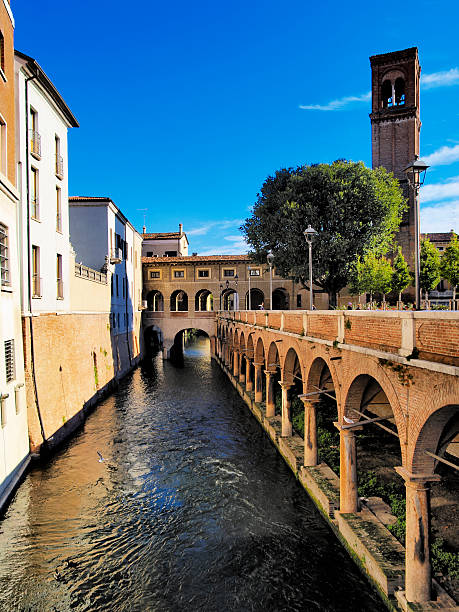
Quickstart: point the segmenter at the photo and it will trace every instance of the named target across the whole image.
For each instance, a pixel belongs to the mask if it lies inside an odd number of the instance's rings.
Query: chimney
[[[182,234],[183,232],[183,224],[181,223],[179,223],[179,233]]]

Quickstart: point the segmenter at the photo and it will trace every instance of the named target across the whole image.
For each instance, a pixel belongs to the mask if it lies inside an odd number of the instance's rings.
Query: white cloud
[[[459,230],[459,200],[443,202],[422,207],[420,212],[421,218],[421,232],[425,233],[434,232],[448,232],[453,228],[457,233]]]
[[[424,75],[421,78],[421,87],[425,89],[429,89],[437,87],[445,86],[449,86],[459,84],[459,68],[452,68],[452,69]]]
[[[239,235],[232,235],[224,236],[224,239],[228,241],[237,242],[239,242],[244,239],[242,237],[239,233]]]
[[[421,202],[430,202],[439,201],[452,198],[459,197],[459,177],[451,177],[446,183],[428,184],[421,188]]]
[[[311,105],[299,105],[299,108],[305,110],[333,111],[342,110],[347,106],[353,103],[367,102],[367,101],[371,100],[371,91],[364,94],[357,96],[349,96],[343,97],[339,99],[333,100],[328,103],[324,105],[317,104]]]
[[[423,160],[428,164],[433,166],[436,165],[447,165],[459,161],[459,144],[451,147],[445,146],[442,147],[428,156],[423,157]]]
[[[226,229],[233,226],[240,226],[244,221],[240,219],[235,219],[231,220],[215,221],[204,223],[203,225],[193,229],[186,231],[187,236],[199,235],[203,235],[208,233],[212,229],[216,230],[219,229]]]

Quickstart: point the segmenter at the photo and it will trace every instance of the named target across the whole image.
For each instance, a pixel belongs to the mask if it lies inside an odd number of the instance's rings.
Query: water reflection
[[[0,605],[2,610],[64,611],[127,610],[151,611],[204,610],[381,610],[385,609],[351,562],[216,365],[210,359],[208,341],[201,338],[186,347],[184,369],[163,361],[159,355],[124,381],[115,395],[107,399],[89,418],[82,432],[45,465],[33,470],[19,490],[0,528]],[[106,460],[99,463],[98,450]]]

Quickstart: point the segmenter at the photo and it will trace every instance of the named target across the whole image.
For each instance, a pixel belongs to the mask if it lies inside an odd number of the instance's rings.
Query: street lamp
[[[248,310],[251,310],[251,278],[250,274],[251,270],[251,266],[248,266],[247,271],[248,269]]]
[[[419,199],[419,194],[420,188],[424,183],[427,169],[431,167],[422,160],[420,160],[418,155],[415,155],[415,160],[404,169],[409,184],[414,194],[414,215],[415,247],[415,306],[416,310],[420,310],[420,222]]]
[[[304,236],[308,244],[309,250],[309,278],[310,288],[309,286],[310,292],[310,310],[313,311],[313,283],[312,260],[312,240],[317,234],[316,230],[313,229],[309,223],[307,228],[304,232]]]
[[[237,291],[238,281],[238,276],[237,272],[234,278],[235,278],[235,285],[236,289],[234,305],[234,310],[239,310],[239,299]]]
[[[220,312],[222,309],[222,296],[223,288],[223,284],[220,284]]]
[[[267,255],[267,261],[269,266],[270,272],[270,310],[272,310],[272,267],[274,259],[274,256],[271,250],[270,250]]]

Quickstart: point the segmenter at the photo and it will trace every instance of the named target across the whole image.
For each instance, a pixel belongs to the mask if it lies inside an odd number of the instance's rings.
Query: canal
[[[106,399],[88,419],[83,430],[46,463],[34,468],[23,482],[0,525],[0,609],[6,611],[189,611],[382,611],[386,609],[354,565],[227,380],[210,356],[208,340],[200,338],[186,347],[183,368],[162,360],[160,354],[124,380],[115,394]]]

